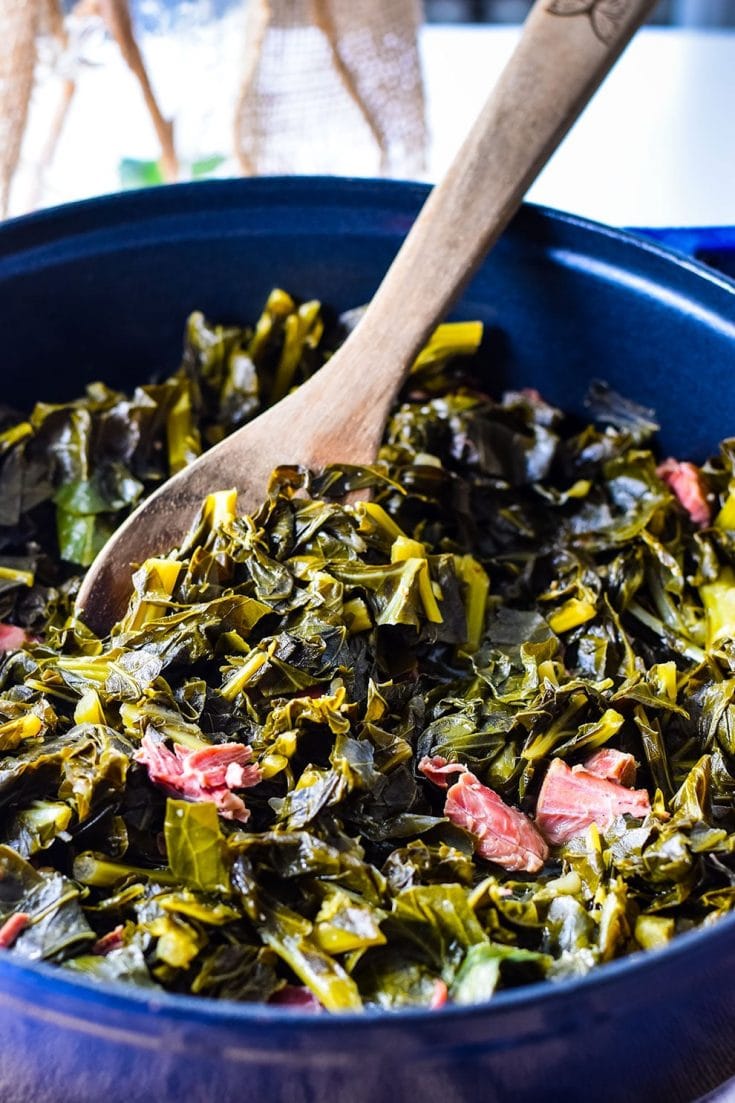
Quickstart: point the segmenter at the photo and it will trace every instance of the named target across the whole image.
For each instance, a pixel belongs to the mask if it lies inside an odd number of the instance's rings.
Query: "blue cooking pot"
[[[311,1103],[408,1103],[588,1101],[599,1103],[688,1103],[735,1073],[735,916],[681,937],[667,948],[602,966],[585,978],[500,992],[488,1005],[341,1017],[159,994],[74,979],[62,971],[0,956],[0,1100],[4,1103]],[[128,388],[178,363],[184,318],[194,307],[221,321],[250,321],[274,284],[344,309],[368,300],[425,198],[425,188],[408,184],[338,180],[263,179],[187,185],[90,201],[11,222],[0,228],[0,306],[4,401],[17,406],[74,396],[92,378]],[[581,413],[588,382],[596,377],[658,412],[664,453],[700,460],[735,429],[735,284],[702,265],[630,235],[553,211],[527,207],[518,216],[464,296],[456,315],[485,321],[494,352],[491,391],[519,385],[537,387],[547,399]]]

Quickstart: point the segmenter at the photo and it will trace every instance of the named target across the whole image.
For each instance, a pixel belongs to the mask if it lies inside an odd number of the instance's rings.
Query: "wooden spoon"
[[[391,405],[419,350],[468,282],[517,209],[528,188],[651,8],[655,0],[537,0],[529,15],[519,43],[486,104],[443,180],[434,188],[358,326],[331,360],[310,380],[163,484],[125,521],[97,556],[80,589],[76,608],[81,619],[100,636],[123,614],[132,586],[132,566],[179,544],[208,492],[234,486],[242,512],[256,508],[262,501],[271,470],[281,464],[300,464],[316,470],[332,462],[367,463],[375,460]]]

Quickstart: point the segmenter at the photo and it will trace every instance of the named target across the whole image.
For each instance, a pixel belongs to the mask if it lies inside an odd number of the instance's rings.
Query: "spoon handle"
[[[654,4],[654,0],[537,0],[527,19],[517,47],[444,179],[434,188],[355,332],[351,335],[340,363],[340,395],[350,395],[349,404],[358,412],[363,402],[374,404],[377,396],[387,412],[404,377],[436,322],[445,315],[514,214],[529,187]]]

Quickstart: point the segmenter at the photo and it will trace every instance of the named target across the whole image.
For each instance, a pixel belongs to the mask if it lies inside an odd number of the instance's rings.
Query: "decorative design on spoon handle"
[[[551,0],[547,10],[551,14],[565,16],[585,15],[589,18],[592,29],[597,38],[606,45],[611,45],[619,32],[621,23],[625,16],[629,5],[629,0]]]

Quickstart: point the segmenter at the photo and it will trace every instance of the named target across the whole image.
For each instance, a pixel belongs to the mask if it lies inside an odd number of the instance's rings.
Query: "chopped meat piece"
[[[174,749],[182,764],[184,776],[205,787],[249,788],[261,781],[260,767],[251,763],[252,752],[250,747],[237,743],[228,743],[208,747],[197,751],[186,751],[177,744]]]
[[[11,947],[22,932],[29,925],[30,917],[27,913],[21,912],[17,912],[10,916],[0,928],[0,949],[7,949]]]
[[[711,520],[711,509],[708,497],[708,488],[700,469],[690,462],[678,462],[670,457],[658,466],[657,473],[671,490],[689,515],[693,523],[702,526],[708,525]]]
[[[30,639],[23,628],[11,624],[0,623],[0,652],[20,649]]]
[[[602,832],[606,830],[617,816],[627,813],[637,817],[644,817],[650,810],[649,796],[645,790],[631,790],[615,782],[589,772],[582,766],[570,767],[560,759],[553,759],[544,779],[537,802],[536,824],[548,842],[553,845],[561,845],[583,832],[594,822]]]
[[[476,853],[487,860],[493,861],[509,870],[539,871],[548,855],[548,848],[533,823],[524,813],[505,804],[495,792],[484,785],[462,763],[450,763],[441,756],[424,756],[419,764],[419,771],[439,788],[447,788],[449,776],[458,773],[462,775],[447,792],[444,813],[451,821],[474,835]]]
[[[432,1010],[441,1008],[447,1003],[448,997],[448,991],[446,983],[438,977],[435,982],[434,991],[429,1006]]]
[[[536,872],[541,869],[548,854],[548,848],[545,841],[531,820],[522,812],[505,804],[495,792],[482,784],[471,772],[466,771],[447,792],[444,813],[454,823],[470,832],[475,837],[475,850],[478,856],[498,864],[509,871]]]
[[[103,956],[123,946],[123,926],[119,925],[97,940],[92,947],[92,953],[98,955]]]
[[[468,772],[467,767],[460,763],[450,763],[441,756],[424,756],[419,763],[418,769],[429,781],[441,788],[447,789],[449,782],[449,777],[456,773],[462,774]]]
[[[246,822],[250,815],[242,798],[232,792],[232,788],[247,788],[257,784],[262,776],[259,767],[251,762],[252,752],[250,747],[237,743],[222,744],[191,751],[176,744],[173,752],[168,748],[162,738],[148,730],[144,736],[140,748],[133,757],[147,767],[150,780],[170,794],[194,801],[211,801],[216,805],[219,812],[225,818]]]
[[[591,774],[610,780],[629,787],[634,785],[636,777],[636,763],[633,755],[611,748],[602,748],[590,756],[583,764],[584,770]]]
[[[306,1012],[317,1013],[322,1012],[322,1006],[310,990],[306,987],[287,984],[272,995],[268,1002],[272,1005],[287,1007]]]

